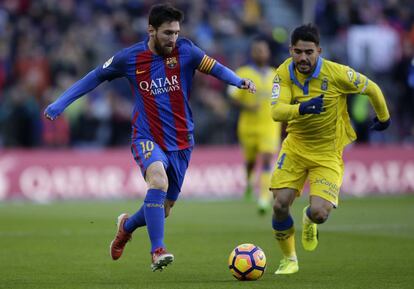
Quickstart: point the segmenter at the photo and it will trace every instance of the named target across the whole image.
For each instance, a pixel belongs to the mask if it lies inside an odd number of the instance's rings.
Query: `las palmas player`
[[[252,94],[245,91],[230,87],[229,91],[232,98],[240,108],[237,131],[239,141],[243,151],[245,161],[246,173],[246,189],[244,194],[247,199],[251,198],[253,194],[252,176],[257,160],[261,160],[262,167],[258,170],[260,174],[260,192],[258,202],[259,213],[264,213],[271,208],[272,195],[269,190],[271,174],[272,158],[279,148],[281,131],[281,124],[273,121],[271,116],[270,95],[272,90],[273,78],[275,74],[276,70],[269,65],[270,56],[271,56],[269,45],[264,37],[255,37],[252,42],[250,49],[251,63],[241,67],[235,72],[241,77],[251,79],[255,84],[257,89],[256,94]]]
[[[182,12],[168,4],[160,4],[152,7],[149,16],[148,36],[145,40],[118,52],[101,66],[97,67],[63,93],[57,100],[46,108],[45,116],[52,120],[58,116],[75,100],[93,89],[106,80],[124,77],[129,81],[136,101],[132,114],[132,139],[131,150],[135,160],[139,166],[148,188],[143,204],[134,215],[122,214],[118,217],[118,227],[116,235],[110,246],[110,254],[113,260],[119,259],[134,230],[140,227],[146,226],[151,243],[152,271],[161,270],[174,261],[174,256],[166,250],[164,239],[164,218],[168,216],[178,197],[190,159],[194,143],[192,114],[189,105],[189,95],[195,70],[212,75],[229,84],[255,92],[255,86],[252,81],[238,77],[235,73],[208,56],[188,39],[179,38],[180,24],[183,18]]]
[[[356,139],[347,111],[346,99],[348,94],[362,93],[368,95],[376,114],[371,128],[380,131],[386,129],[390,124],[390,117],[384,97],[378,85],[363,75],[351,68],[322,58],[318,30],[314,25],[308,24],[296,28],[291,37],[290,57],[277,70],[274,80],[272,98],[272,116],[275,121],[288,121],[287,136],[283,143],[272,177],[271,186],[275,199],[274,203],[273,228],[280,247],[284,256],[275,274],[291,274],[297,272],[299,268],[295,250],[294,223],[290,213],[290,208],[296,197],[301,194],[305,180],[309,178],[310,188],[310,203],[303,211],[302,244],[305,250],[314,251],[318,244],[318,236],[317,225],[326,221],[332,209],[338,206],[338,197],[344,171],[342,153],[345,146]]]

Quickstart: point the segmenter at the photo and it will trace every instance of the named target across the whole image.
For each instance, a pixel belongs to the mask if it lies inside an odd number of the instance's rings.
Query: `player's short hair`
[[[310,23],[295,28],[291,36],[291,45],[295,45],[299,40],[312,42],[319,46],[320,38],[319,30],[314,24]]]
[[[257,34],[252,37],[250,42],[249,45],[249,51],[251,50],[254,44],[264,42],[270,49],[270,41],[268,37],[264,35],[260,34]]]
[[[184,15],[182,11],[174,7],[171,4],[167,3],[165,4],[161,4],[153,5],[150,10],[148,19],[149,23],[149,25],[151,25],[156,29],[166,22],[171,22],[176,21],[180,22],[184,19]]]
[[[265,43],[269,44],[269,38],[264,35],[260,34],[256,34],[258,35],[254,35],[251,40],[251,43],[262,42],[267,42]]]

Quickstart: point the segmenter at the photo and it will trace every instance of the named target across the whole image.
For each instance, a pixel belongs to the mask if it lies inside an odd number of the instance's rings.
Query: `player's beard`
[[[309,74],[313,71],[314,67],[312,65],[310,61],[300,61],[296,66],[297,69],[300,73],[305,74]]]
[[[172,51],[174,48],[174,46],[170,47],[166,46],[162,46],[159,40],[158,39],[157,35],[155,35],[154,42],[154,49],[155,49],[157,54],[163,56],[169,55]]]

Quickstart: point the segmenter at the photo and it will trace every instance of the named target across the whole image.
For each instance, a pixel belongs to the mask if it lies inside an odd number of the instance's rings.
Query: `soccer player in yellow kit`
[[[276,70],[269,65],[269,62],[271,54],[268,42],[263,37],[255,37],[251,44],[250,52],[252,63],[239,68],[236,72],[239,76],[252,80],[256,85],[256,94],[254,95],[229,87],[229,92],[230,96],[240,108],[237,132],[239,141],[242,147],[245,161],[246,173],[246,183],[245,198],[249,199],[253,197],[252,175],[255,167],[256,162],[260,159],[262,164],[260,171],[260,193],[258,201],[258,205],[259,213],[266,213],[271,207],[272,199],[272,195],[269,189],[270,185],[272,158],[279,148],[281,131],[281,124],[273,121],[271,116],[270,95],[272,90],[273,78],[275,74]]]
[[[278,67],[274,80],[272,95],[272,116],[275,121],[288,121],[287,130],[288,135],[284,141],[272,175],[271,188],[275,198],[274,203],[273,228],[280,247],[284,256],[275,274],[291,274],[297,272],[299,268],[295,249],[294,226],[290,212],[290,208],[296,197],[300,196],[305,180],[309,178],[310,190],[310,204],[303,209],[302,230],[302,244],[305,250],[314,251],[318,244],[318,236],[317,225],[326,221],[332,209],[338,206],[338,197],[344,170],[342,155],[344,147],[357,138],[351,125],[347,110],[346,99],[348,94],[362,93],[368,95],[376,114],[371,128],[378,131],[386,129],[391,122],[385,99],[378,85],[363,75],[346,66],[320,58],[319,33],[315,26],[308,24],[296,28],[292,33],[290,51],[291,57]]]

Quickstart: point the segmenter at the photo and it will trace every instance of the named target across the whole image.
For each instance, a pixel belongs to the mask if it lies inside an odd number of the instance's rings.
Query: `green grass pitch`
[[[45,205],[22,203],[0,203],[0,288],[11,289],[26,288],[57,289],[100,288],[123,289],[141,288],[192,289],[205,288],[211,289],[228,288],[322,289],[326,288],[345,289],[403,289],[414,288],[414,196],[398,196],[400,197],[348,198],[341,200],[340,208],[334,211],[327,223],[320,226],[320,242],[316,252],[305,252],[300,245],[300,228],[301,212],[305,204],[304,198],[296,201],[293,212],[297,227],[296,240],[300,269],[298,273],[290,276],[277,276],[273,274],[278,265],[281,255],[272,234],[270,216],[260,217],[256,212],[255,204],[237,200],[215,201],[178,201],[166,223],[166,244],[177,260],[162,272],[150,272],[149,243],[145,229],[137,229],[121,260],[112,261],[109,256],[109,244],[115,232],[116,217],[123,212],[133,213],[142,201],[86,202],[64,202]],[[261,247],[266,254],[268,262],[265,275],[259,281],[241,282],[233,278],[227,268],[227,257],[236,244],[251,242]]]

